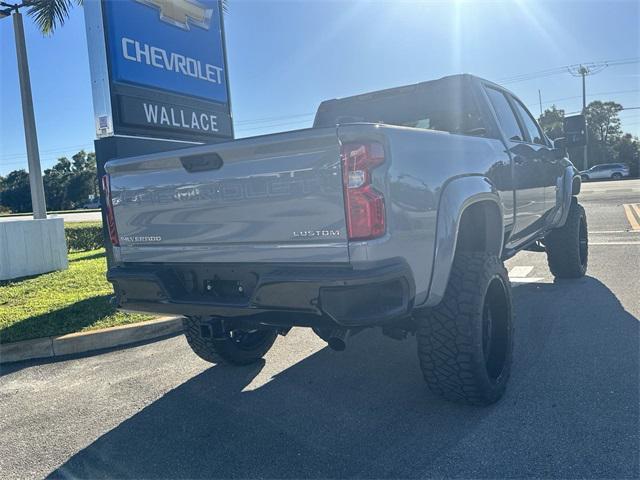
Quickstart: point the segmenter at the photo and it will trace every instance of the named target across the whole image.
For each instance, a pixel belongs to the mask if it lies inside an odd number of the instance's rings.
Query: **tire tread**
[[[487,405],[495,402],[502,396],[509,375],[513,340],[511,319],[509,319],[509,339],[508,354],[503,373],[497,385],[490,386],[481,378],[487,373],[482,352],[482,339],[477,330],[481,328],[482,308],[486,286],[494,273],[500,275],[509,286],[508,274],[502,262],[495,256],[485,253],[471,253],[459,252],[455,258],[445,296],[438,306],[415,314],[418,325],[417,334],[419,359],[424,378],[431,391],[449,400],[474,405]],[[507,287],[510,312],[510,291]]]
[[[585,225],[587,221],[584,208],[578,203],[576,198],[573,197],[570,209],[564,226],[555,229],[545,237],[545,247],[547,255],[547,262],[550,270],[555,277],[565,279],[579,278],[585,275],[586,270],[586,266],[583,267],[580,259],[579,240],[579,232],[581,219],[584,219]]]

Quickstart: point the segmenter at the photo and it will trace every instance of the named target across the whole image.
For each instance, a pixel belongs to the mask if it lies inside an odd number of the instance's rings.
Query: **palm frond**
[[[29,7],[28,13],[34,20],[39,27],[43,34],[48,35],[52,34],[56,28],[61,27],[69,16],[69,12],[74,5],[83,5],[83,0],[31,0],[26,2]],[[229,14],[229,0],[221,0],[223,13]]]
[[[75,5],[73,4],[82,5],[83,0],[32,0],[28,2],[29,8],[28,13],[34,20],[39,27],[43,34],[48,35],[52,34],[56,28],[61,27],[69,16],[70,9]]]

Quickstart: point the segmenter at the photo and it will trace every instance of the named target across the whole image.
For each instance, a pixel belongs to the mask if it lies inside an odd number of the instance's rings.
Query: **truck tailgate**
[[[296,131],[107,162],[105,167],[110,179],[111,197],[120,246],[116,253],[122,261],[137,262],[276,262],[280,261],[333,262],[348,262],[348,252],[339,147],[335,127]]]

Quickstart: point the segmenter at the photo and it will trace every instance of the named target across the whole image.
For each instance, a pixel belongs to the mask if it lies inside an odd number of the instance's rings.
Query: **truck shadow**
[[[50,478],[68,477],[167,478],[329,478],[348,477],[405,478],[430,477],[638,477],[639,335],[638,320],[626,311],[611,291],[596,279],[589,278],[560,284],[528,284],[515,287],[516,327],[515,362],[510,387],[503,401],[489,408],[473,408],[447,403],[430,394],[422,381],[415,354],[415,341],[399,342],[381,338],[376,331],[367,331],[356,337],[347,351],[339,355],[325,348],[274,376],[269,382],[255,389],[246,388],[265,365],[237,368],[214,366],[179,386],[83,449],[50,474]]]
[[[75,332],[99,322],[115,312],[115,308],[110,303],[111,295],[97,295],[76,302],[62,308],[44,313],[30,316],[2,330],[3,341],[19,341],[27,339],[65,334]],[[11,365],[7,365],[5,369],[11,371]],[[26,366],[19,364],[19,368]],[[4,371],[5,367],[0,370]]]

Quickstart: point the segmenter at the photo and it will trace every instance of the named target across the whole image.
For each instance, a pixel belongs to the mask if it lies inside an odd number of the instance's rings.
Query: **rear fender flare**
[[[489,247],[499,258],[502,252],[504,237],[504,215],[502,203],[497,190],[487,178],[482,176],[468,176],[453,179],[446,184],[441,195],[438,208],[436,234],[434,256],[428,295],[425,301],[421,306],[431,307],[437,305],[444,296],[456,250],[461,219],[465,210],[475,203],[488,201],[495,204],[499,211],[499,230],[493,235]]]
[[[579,174],[577,174],[573,166],[567,166],[563,176],[558,180],[556,202],[559,207],[552,219],[552,228],[557,228],[561,227],[565,224],[569,211],[571,205],[572,197],[580,193],[582,180]]]

